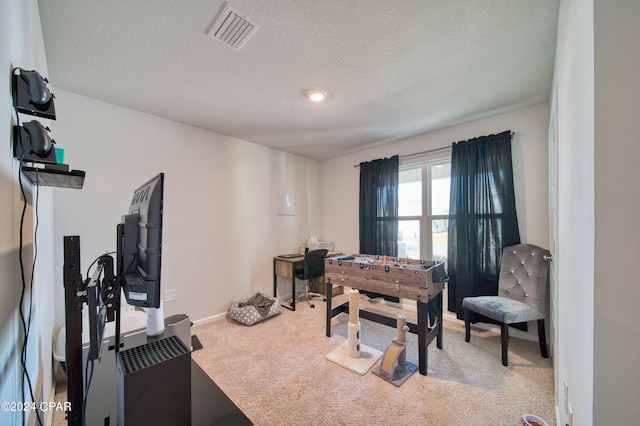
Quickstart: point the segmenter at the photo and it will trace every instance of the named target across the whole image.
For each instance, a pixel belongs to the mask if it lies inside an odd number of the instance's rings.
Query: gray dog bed
[[[279,297],[271,298],[259,292],[250,298],[232,302],[228,312],[230,317],[237,322],[250,326],[271,317],[281,313],[281,306]]]

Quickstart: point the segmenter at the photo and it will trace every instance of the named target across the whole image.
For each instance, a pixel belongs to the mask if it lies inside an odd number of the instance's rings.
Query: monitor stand
[[[146,332],[147,336],[151,337],[155,337],[160,335],[164,333],[165,328],[164,313],[163,306],[163,302],[161,299],[159,308],[146,308],[147,316],[147,321]]]

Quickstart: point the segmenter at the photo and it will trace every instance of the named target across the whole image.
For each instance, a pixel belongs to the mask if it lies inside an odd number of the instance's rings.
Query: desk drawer
[[[290,278],[292,278],[294,273],[293,269],[293,263],[279,260],[275,260],[275,274],[279,276]]]

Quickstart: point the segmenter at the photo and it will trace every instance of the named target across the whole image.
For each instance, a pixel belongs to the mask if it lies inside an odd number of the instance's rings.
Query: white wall
[[[595,174],[595,268],[593,339],[594,343],[593,364],[593,424],[634,424],[640,417],[640,370],[638,363],[640,348],[640,288],[638,281],[640,274],[640,232],[637,224],[640,213],[640,53],[640,2],[633,0],[608,1],[596,0],[594,4],[595,100],[595,141],[594,152]]]
[[[559,193],[558,214],[558,251],[554,258],[557,274],[557,308],[555,372],[556,404],[560,409],[559,424],[563,424],[569,418],[564,406],[564,380],[568,383],[570,400],[574,414],[574,424],[593,424],[592,410],[593,404],[593,334],[594,230],[594,177],[593,150],[594,138],[593,83],[593,10],[588,1],[562,1],[560,8],[554,83],[558,89],[558,189]]]
[[[0,8],[0,56],[2,75],[0,89],[0,128],[3,150],[0,160],[0,289],[0,375],[0,401],[12,402],[29,401],[28,387],[24,397],[20,393],[20,381],[22,377],[20,358],[23,342],[22,323],[20,319],[20,301],[22,285],[19,263],[20,239],[20,226],[23,203],[18,177],[18,165],[12,156],[11,127],[17,119],[12,107],[10,75],[12,66],[38,70],[42,75],[47,76],[47,67],[37,2],[33,0],[2,0]],[[51,348],[54,311],[53,301],[54,289],[51,279],[52,259],[51,249],[53,228],[52,223],[52,190],[42,188],[38,197],[38,227],[37,242],[38,256],[32,293],[29,291],[31,270],[34,253],[34,208],[37,191],[25,180],[24,187],[28,204],[25,213],[23,236],[23,257],[27,288],[25,294],[24,315],[28,319],[30,297],[33,305],[27,350],[27,365],[36,401],[53,399]],[[21,424],[21,413],[4,411],[0,412],[0,424]],[[48,120],[21,115],[22,122],[36,119],[45,125],[49,124]],[[36,421],[35,412],[26,413],[27,425]],[[50,417],[51,412],[42,413],[42,420],[46,422]]]
[[[564,380],[568,384],[574,424],[636,424],[640,413],[637,397],[640,393],[640,373],[637,367],[640,331],[639,313],[640,291],[637,282],[640,270],[636,255],[640,252],[640,235],[636,224],[640,211],[640,169],[637,165],[640,154],[640,122],[637,115],[640,110],[640,50],[637,43],[639,36],[640,4],[634,0],[614,2],[562,0],[560,10],[554,81],[558,88],[559,160],[559,252],[556,258],[558,272],[557,355],[555,360],[556,400],[560,414],[558,424],[564,424],[569,419],[563,401]]]
[[[452,143],[476,137],[509,130],[515,132],[512,144],[512,151],[517,212],[521,237],[522,241],[548,247],[548,194],[547,136],[549,116],[549,104],[545,103],[539,105],[456,126],[328,160],[321,161],[322,191],[322,227],[326,239],[335,242],[335,249],[345,252],[357,252],[359,248],[359,169],[353,166],[362,162],[390,156],[397,154],[401,156],[412,154],[442,147],[450,147]]]
[[[56,194],[54,205],[56,257],[57,325],[63,325],[62,259],[61,254],[63,235],[81,236],[81,259],[83,275],[91,262],[102,253],[115,249],[115,226],[127,211],[134,190],[160,171],[165,174],[162,275],[162,288],[177,290],[177,301],[165,303],[165,316],[183,312],[196,322],[226,312],[231,301],[251,296],[258,291],[272,295],[274,255],[295,251],[308,234],[317,234],[320,227],[319,162],[266,148],[247,142],[109,104],[61,90],[56,90],[58,117],[54,130],[59,147],[65,148],[65,160],[72,168],[86,171],[87,175],[83,190],[63,190]],[[295,194],[296,216],[276,216],[276,193],[285,191]]]

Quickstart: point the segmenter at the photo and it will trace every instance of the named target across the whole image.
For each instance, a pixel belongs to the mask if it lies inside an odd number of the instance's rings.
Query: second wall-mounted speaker
[[[39,122],[34,120],[23,124],[22,126],[13,126],[13,136],[14,158],[25,161],[47,164],[57,164],[56,159],[54,145],[55,141],[50,136],[47,128],[43,127]]]

